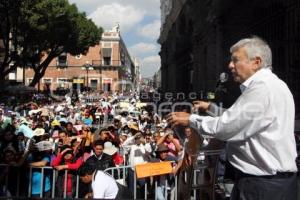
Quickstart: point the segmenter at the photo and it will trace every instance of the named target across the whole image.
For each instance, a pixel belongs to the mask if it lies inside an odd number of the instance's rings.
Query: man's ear
[[[257,56],[255,56],[254,60],[253,58],[254,66],[253,67],[255,71],[257,71],[262,68],[262,61],[261,57]]]

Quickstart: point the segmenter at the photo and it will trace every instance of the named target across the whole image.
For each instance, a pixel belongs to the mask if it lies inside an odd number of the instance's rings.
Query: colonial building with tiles
[[[88,87],[94,90],[105,91],[111,91],[132,90],[139,74],[139,67],[135,61],[130,56],[126,46],[121,36],[118,25],[109,31],[105,31],[102,36],[101,40],[98,45],[91,47],[86,55],[79,55],[73,56],[69,54],[62,54],[51,62],[48,67],[43,78],[42,78],[37,86],[41,91],[49,86],[51,90],[56,90],[57,88],[66,89]],[[30,83],[33,77],[34,73],[32,69],[26,69],[25,74],[27,86]]]

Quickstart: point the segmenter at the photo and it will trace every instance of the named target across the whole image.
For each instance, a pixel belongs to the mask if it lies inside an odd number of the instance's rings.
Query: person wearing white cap
[[[104,148],[103,153],[105,153],[111,156],[112,156],[112,158],[116,166],[118,166],[123,163],[124,159],[123,158],[118,152],[118,148],[117,148],[110,142],[105,142],[104,144]]]

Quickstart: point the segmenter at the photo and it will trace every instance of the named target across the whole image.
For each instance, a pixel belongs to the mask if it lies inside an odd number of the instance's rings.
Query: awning
[[[102,48],[102,56],[105,57],[111,57],[111,53],[112,49],[110,48]]]
[[[73,83],[82,84],[84,83],[84,79],[73,79]]]

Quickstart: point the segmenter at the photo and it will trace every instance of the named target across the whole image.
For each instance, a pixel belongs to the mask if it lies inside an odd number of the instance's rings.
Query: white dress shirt
[[[227,151],[229,162],[236,168],[244,173],[256,175],[273,175],[277,172],[297,172],[295,161],[297,155],[294,134],[294,124],[295,108],[292,94],[285,83],[268,69],[260,69],[241,85],[242,94],[231,107],[218,117],[190,115],[190,126],[198,130],[200,134],[204,134],[209,135],[221,140],[227,141]]]
[[[132,167],[133,170],[135,170],[135,166],[138,164],[142,164],[148,162],[148,156],[151,152],[151,147],[148,143],[148,145],[139,144],[141,145],[133,144],[130,149],[129,159],[129,163]]]
[[[99,170],[93,179],[92,184],[93,194],[93,198],[96,199],[115,199],[117,195],[119,190],[116,182],[114,178],[107,174],[102,171]]]

